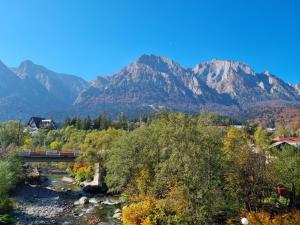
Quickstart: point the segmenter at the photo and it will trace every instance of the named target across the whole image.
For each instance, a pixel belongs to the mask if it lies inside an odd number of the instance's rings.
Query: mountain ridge
[[[190,68],[185,68],[173,60],[163,56],[149,55],[144,54],[131,63],[110,76],[103,77],[99,76],[95,80],[88,82],[78,76],[54,72],[41,65],[37,65],[29,60],[22,61],[19,66],[14,68],[9,68],[0,61],[0,88],[0,107],[4,110],[0,110],[0,120],[11,119],[16,119],[13,115],[25,118],[32,115],[49,115],[61,119],[67,115],[88,115],[95,116],[104,110],[114,118],[121,110],[132,116],[142,113],[156,111],[160,109],[195,112],[205,109],[215,111],[222,114],[242,115],[250,105],[266,102],[289,102],[293,105],[300,105],[300,85],[291,85],[267,71],[260,73],[255,72],[251,67],[240,61],[215,59],[199,63]],[[16,113],[16,107],[19,103],[18,110],[24,113]]]

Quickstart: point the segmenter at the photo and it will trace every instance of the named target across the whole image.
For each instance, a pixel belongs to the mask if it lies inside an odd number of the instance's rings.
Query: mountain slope
[[[53,72],[42,66],[34,64],[34,63],[29,60],[22,62],[18,68],[14,68],[13,70],[22,80],[24,84],[34,89],[40,87],[50,95],[57,99],[59,101],[61,101],[65,104],[72,104],[78,95],[81,91],[89,86],[88,82],[87,82],[81,78],[71,75],[64,74]]]
[[[33,115],[41,115],[50,114],[56,111],[65,110],[71,106],[78,95],[84,88],[88,87],[88,83],[82,79],[77,77],[53,72],[44,67],[33,64],[31,61],[23,61],[18,68],[9,68],[0,62],[0,120],[17,119],[24,119],[24,120]]]
[[[299,96],[300,94],[300,84],[297,84],[295,87],[295,88],[297,92]]]
[[[292,86],[268,72],[258,73],[253,70],[247,65],[241,62],[224,60],[213,60],[201,63],[192,68],[185,68],[172,60],[162,56],[148,55],[143,55],[135,61],[111,76],[99,77],[94,81],[88,82],[76,76],[54,72],[44,67],[27,60],[23,62],[16,68],[9,68],[0,61],[0,120],[15,119],[26,119],[31,116],[36,115],[51,116],[61,120],[67,115],[88,115],[95,116],[104,111],[115,118],[122,110],[130,118],[146,112],[155,112],[161,110],[170,110],[190,112],[198,112],[202,110],[214,111],[225,115],[253,117],[260,112],[265,114],[270,110],[281,107],[300,108],[300,85]]]
[[[266,71],[263,73],[257,73],[245,64],[237,61],[219,60],[213,60],[196,65],[194,68],[188,69],[184,68],[170,59],[161,56],[149,55],[143,55],[135,61],[110,77],[99,77],[90,88],[80,94],[75,103],[74,107],[81,110],[100,111],[107,107],[111,109],[108,105],[118,106],[119,110],[123,110],[125,106],[129,107],[131,111],[138,110],[141,106],[145,110],[149,110],[157,108],[167,108],[172,110],[189,111],[198,111],[202,109],[206,109],[228,114],[239,111],[240,114],[249,109],[252,104],[262,103],[268,101],[273,101],[280,105],[280,101],[289,102],[299,102],[300,99],[299,90]]]
[[[92,107],[99,108],[101,104],[111,104],[132,105],[136,107],[148,107],[153,109],[153,105],[166,107],[172,109],[182,110],[189,106],[194,108],[209,103],[221,104],[225,105],[234,103],[227,94],[219,94],[202,82],[193,74],[191,70],[183,68],[183,67],[171,60],[161,56],[147,55],[143,55],[137,60],[111,76],[106,78],[98,78],[94,85],[82,93],[75,102],[75,107],[79,107],[83,108],[87,106]]]
[[[284,82],[268,72],[260,73],[255,73],[248,65],[235,61],[217,60],[214,60],[199,64],[193,68],[193,72],[210,87],[214,89],[219,93],[224,93],[228,94],[242,104],[248,104],[252,102],[274,100],[279,100],[296,101],[300,99],[298,94],[294,87],[285,83]]]

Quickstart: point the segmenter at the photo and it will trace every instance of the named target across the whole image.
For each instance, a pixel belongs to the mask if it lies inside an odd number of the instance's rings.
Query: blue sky
[[[267,69],[287,81],[293,83],[300,83],[300,1],[295,0],[188,0],[27,0],[0,0],[0,59],[9,66],[17,66],[21,60],[29,59],[38,64],[44,65],[52,70],[80,75],[86,79],[93,79],[98,75],[108,75],[117,71],[144,53],[151,53],[168,57],[173,59],[186,67],[190,67],[200,62],[214,58],[221,59],[229,59],[243,61],[259,72]]]

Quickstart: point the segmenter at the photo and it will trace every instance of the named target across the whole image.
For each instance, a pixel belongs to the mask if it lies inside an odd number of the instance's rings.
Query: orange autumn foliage
[[[130,204],[130,205],[122,210],[122,220],[124,225],[154,225],[151,221],[151,217],[150,219],[151,213],[155,207],[154,199],[150,198],[145,198],[144,201],[139,202]]]
[[[145,194],[144,190],[141,194],[134,194],[129,198],[131,203],[128,207],[124,208],[123,211],[122,218],[124,225],[148,225],[161,224],[167,221],[171,224],[182,224],[188,220],[186,213],[188,209],[188,200],[186,195],[184,186],[175,182],[170,185],[168,192],[163,195],[159,198],[157,198],[150,194]]]
[[[300,224],[300,211],[294,211],[287,213],[282,214],[272,215],[270,213],[263,211],[259,212],[253,212],[243,213],[243,217],[244,216],[249,220],[249,224],[252,225],[296,225]],[[226,224],[231,225],[235,224],[231,221],[233,220],[228,220]]]

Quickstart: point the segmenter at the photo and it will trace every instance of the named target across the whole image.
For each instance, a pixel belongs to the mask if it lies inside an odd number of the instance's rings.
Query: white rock
[[[120,201],[117,201],[108,200],[101,202],[101,204],[106,205],[115,205],[120,204]]]
[[[63,177],[62,180],[64,182],[73,183],[74,181],[74,179],[69,177]]]
[[[84,205],[89,203],[89,201],[87,197],[81,197],[79,200],[74,202],[74,205]]]
[[[89,203],[94,204],[98,204],[98,200],[95,198],[91,198],[90,200],[89,198]]]
[[[114,213],[115,214],[123,212],[120,210],[122,209],[116,209]]]
[[[115,213],[113,216],[114,220],[115,219],[121,220],[122,216],[122,214],[120,213]]]
[[[88,214],[93,212],[94,210],[94,208],[90,208],[86,210],[87,215]]]

